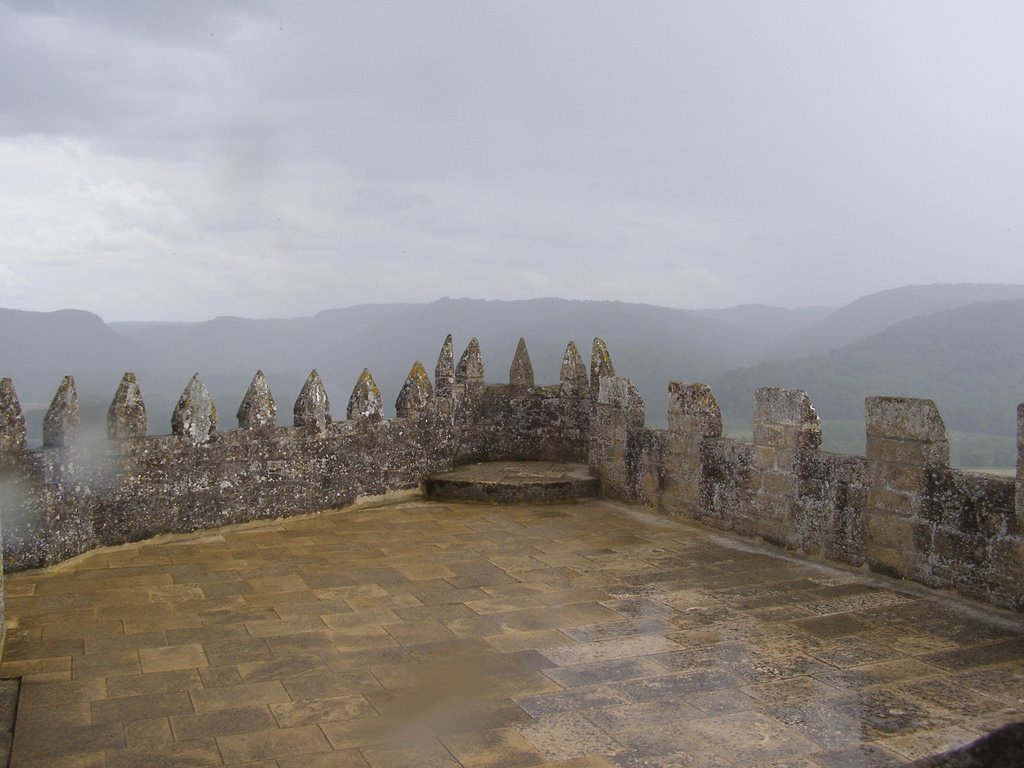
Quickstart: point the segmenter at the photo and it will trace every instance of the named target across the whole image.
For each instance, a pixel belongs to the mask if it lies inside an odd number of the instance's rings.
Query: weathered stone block
[[[453,352],[453,342],[452,335],[448,334],[444,341],[435,366],[435,390],[437,397],[450,397],[454,391],[455,377],[455,372]]]
[[[478,340],[474,336],[470,341],[459,360],[455,373],[455,381],[476,390],[484,385],[484,365]]]
[[[534,372],[530,358],[524,338],[520,337],[510,368],[509,379],[510,386],[523,387],[534,387]]]
[[[1005,594],[1002,599],[994,599],[993,602],[1020,610],[1024,609],[1024,540],[1017,537],[1005,537],[994,541],[991,548],[991,558],[992,570],[996,574],[997,588]]]
[[[792,498],[795,502],[798,485],[798,480],[794,474],[772,471],[760,472],[760,488],[762,493],[772,496],[783,498]]]
[[[396,402],[396,412],[399,417],[409,417],[417,415],[427,409],[434,399],[434,392],[427,374],[422,364],[417,360],[412,367],[401,389]]]
[[[262,370],[258,370],[251,382],[249,387],[237,411],[238,425],[240,429],[263,429],[276,427],[277,415],[276,405],[268,384]]]
[[[293,406],[293,424],[297,427],[312,428],[317,434],[324,434],[331,422],[330,405],[328,394],[321,378],[317,370],[313,369],[307,378]]]
[[[383,418],[383,402],[381,394],[369,370],[364,368],[359,376],[349,399],[347,410],[347,416],[348,420],[363,419],[373,419],[378,420]]]
[[[808,395],[805,391],[771,387],[757,390],[754,401],[753,432],[755,444],[775,444],[775,440],[784,440],[783,444],[796,449],[814,450],[821,445],[821,431],[820,420]],[[761,440],[773,441],[762,443]]]
[[[755,423],[753,430],[753,441],[755,446],[766,447],[777,449],[781,449],[786,447],[786,434],[785,430],[781,425],[775,424],[759,424]]]
[[[44,418],[43,431],[43,447],[59,447],[71,445],[77,441],[80,420],[80,408],[73,376],[65,376],[58,389]]]
[[[188,383],[180,398],[172,415],[172,433],[189,439],[194,444],[207,443],[216,432],[217,412],[206,386],[197,372]]]
[[[21,406],[11,379],[3,377],[0,381],[0,453],[20,451],[25,449],[26,443],[26,428],[25,421]]]
[[[948,442],[947,433],[939,411],[932,400],[900,397],[870,397],[865,400],[866,431],[868,435],[903,440],[913,440],[925,442]]]
[[[599,394],[600,383],[603,378],[615,377],[615,370],[606,343],[601,339],[596,337],[593,341],[590,370],[590,390],[593,398]]]
[[[588,381],[587,372],[574,341],[569,341],[564,354],[560,370],[560,394],[564,397],[579,397],[588,393]]]
[[[133,440],[145,437],[147,433],[147,415],[145,406],[135,374],[127,371],[123,376],[108,410],[107,417],[107,428],[108,438],[112,440]]]
[[[722,435],[722,419],[719,405],[710,388],[704,383],[689,383],[673,381],[668,384],[668,430],[674,433],[685,433],[695,430],[701,438],[716,438]]]
[[[902,579],[907,575],[909,563],[914,551],[914,520],[907,518],[898,518],[893,516],[872,514],[868,516],[865,535],[865,559],[872,570]]]
[[[907,517],[916,514],[920,506],[921,500],[919,495],[905,491],[891,490],[882,486],[872,485],[868,492],[868,498],[869,512],[874,515],[879,515],[897,517]]]

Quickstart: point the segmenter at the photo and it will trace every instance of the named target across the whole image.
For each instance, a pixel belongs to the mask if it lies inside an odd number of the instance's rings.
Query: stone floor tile
[[[128,748],[143,751],[151,750],[174,741],[169,719],[165,717],[157,718],[134,720],[124,724],[125,740]]]
[[[119,698],[110,698],[92,702],[91,707],[92,722],[96,724],[112,722],[125,722],[133,720],[154,718],[194,712],[188,692],[182,691],[170,691],[172,692],[144,694]]]
[[[442,737],[442,743],[464,768],[526,768],[539,765],[544,762],[544,757],[516,731],[510,728],[476,731],[450,735]]]
[[[143,671],[140,663],[138,650],[127,651],[87,656],[77,656],[72,658],[72,679],[76,680],[121,675],[139,674]]]
[[[219,709],[237,708],[241,706],[277,704],[292,701],[281,681],[274,681],[247,683],[219,688],[207,688],[195,690],[190,693],[195,712],[203,712]]]
[[[74,680],[70,682],[47,682],[23,681],[19,698],[19,708],[30,708],[40,706],[54,706],[79,702],[86,702],[106,698],[107,694],[107,680],[101,677],[95,677],[82,680]]]
[[[683,729],[693,733],[713,744],[719,753],[728,755],[730,759],[741,764],[776,760],[815,753],[820,750],[815,744],[801,736],[798,731],[765,714],[754,712],[741,712],[732,714],[696,720],[686,724]]]
[[[374,714],[374,710],[366,697],[358,694],[350,694],[330,698],[302,700],[270,705],[270,709],[279,727],[286,728],[363,717]]]
[[[64,724],[57,728],[49,728],[44,732],[34,729],[22,729],[20,722],[16,727],[12,753],[12,761],[15,766],[23,760],[34,760],[70,756],[79,753],[88,753],[125,747],[124,729],[121,722],[108,722],[96,725],[72,725]]]
[[[565,713],[541,719],[536,723],[520,728],[519,732],[533,747],[550,760],[565,760],[597,754],[610,754],[621,750],[622,746],[604,731],[578,713]]]
[[[140,648],[138,652],[143,673],[161,672],[171,670],[192,669],[210,666],[202,645],[194,643],[185,645]]]
[[[513,631],[500,634],[484,636],[483,640],[500,653],[534,649],[539,650],[573,644],[575,641],[566,634],[558,630],[551,629],[547,630]]]
[[[651,657],[636,657],[603,662],[599,662],[569,666],[545,670],[544,674],[563,687],[570,688],[590,686],[638,678],[658,676],[664,674],[665,668],[661,666]]]
[[[640,635],[642,636],[604,640],[545,650],[544,654],[559,666],[569,666],[641,656],[649,656],[681,649],[678,644],[660,635]]]
[[[370,768],[359,749],[349,749],[322,753],[280,758],[271,764],[272,768]]]
[[[517,698],[516,703],[527,713],[535,718],[542,718],[561,713],[581,711],[625,704],[632,700],[623,692],[606,685],[584,688],[578,688],[526,697]]]
[[[106,768],[139,768],[143,766],[150,768],[186,768],[223,765],[217,745],[212,741],[190,741],[135,749],[109,750],[106,755]]]
[[[363,757],[372,768],[407,768],[414,765],[418,768],[459,768],[459,764],[448,750],[437,739],[398,740],[364,747],[361,750]]]
[[[331,751],[331,747],[321,730],[316,726],[305,726],[293,728],[277,728],[216,737],[216,742],[225,764],[266,760]]]
[[[881,684],[911,679],[933,676],[940,673],[940,669],[917,659],[903,658],[897,660],[881,662],[844,669],[817,673],[813,675],[834,686],[855,689],[859,689]]]
[[[212,710],[208,712],[170,716],[170,724],[176,741],[182,741],[202,739],[210,739],[220,736],[277,728],[278,725],[267,706],[250,706],[237,708]]]

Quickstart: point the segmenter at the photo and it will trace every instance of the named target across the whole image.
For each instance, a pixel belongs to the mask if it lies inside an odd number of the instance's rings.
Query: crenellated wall
[[[126,373],[110,407],[107,442],[85,445],[78,441],[78,405],[73,378],[62,381],[45,421],[43,449],[26,451],[24,419],[10,380],[0,381],[0,504],[5,568],[18,570],[56,563],[93,547],[267,517],[289,516],[345,506],[358,498],[418,487],[426,475],[463,463],[503,459],[535,459],[588,462],[607,497],[645,505],[713,527],[762,538],[781,547],[947,589],[1001,606],[1024,610],[1024,405],[1017,412],[1019,461],[1015,480],[951,470],[946,429],[932,401],[874,396],[865,402],[867,449],[864,458],[821,452],[821,423],[806,392],[767,388],[754,395],[753,444],[722,438],[722,418],[712,391],[704,384],[669,383],[668,429],[645,429],[643,400],[629,379],[617,377],[605,344],[595,338],[588,372],[574,344],[567,346],[558,386],[537,386],[525,342],[519,341],[506,384],[486,384],[480,345],[473,339],[456,364],[450,336],[441,348],[433,378],[416,362],[398,396],[395,419],[383,419],[382,396],[368,370],[360,375],[341,421],[333,421],[327,391],[314,370],[294,402],[292,427],[279,426],[277,406],[262,371],[256,374],[236,414],[238,429],[219,431],[217,410],[198,374],[187,384],[173,416],[171,436],[147,437],[146,408],[135,376]]]
[[[474,338],[457,366],[453,363],[450,336],[441,349],[433,385],[420,362],[414,365],[397,399],[395,419],[383,419],[383,400],[370,372],[364,369],[352,393],[344,421],[333,421],[326,391],[317,371],[312,371],[293,407],[293,427],[278,426],[277,407],[263,373],[257,372],[237,412],[238,429],[219,432],[217,411],[198,373],[188,383],[174,412],[170,436],[147,436],[146,408],[133,374],[125,374],[108,412],[108,441],[90,444],[78,442],[78,402],[72,377],[64,378],[47,415],[43,449],[25,450],[25,423],[11,382],[5,379],[0,387],[0,493],[5,569],[14,570],[53,564],[97,546],[123,543],[167,532],[187,532],[236,522],[301,514],[345,506],[359,498],[418,487],[426,475],[461,463],[497,459],[585,459],[591,397],[588,388],[579,385],[579,370],[587,377],[574,345],[568,347],[561,386],[535,387],[526,344],[521,342],[512,365],[514,385],[485,384],[479,346]]]
[[[950,469],[946,429],[932,400],[872,396],[865,401],[867,449],[865,458],[821,452],[821,424],[805,392],[764,387],[754,395],[753,445],[722,438],[721,416],[713,395],[704,384],[670,383],[667,431],[642,427],[642,402],[627,379],[602,379],[590,439],[590,466],[600,477],[605,495],[686,517],[713,527],[759,537],[779,546],[960,593],[1004,607],[1024,610],[1024,459],[1019,460],[1016,480]],[[1018,447],[1024,455],[1024,406],[1018,410]]]

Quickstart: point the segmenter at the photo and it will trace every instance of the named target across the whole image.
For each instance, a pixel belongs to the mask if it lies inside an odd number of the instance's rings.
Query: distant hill
[[[114,331],[97,315],[79,310],[64,310],[46,313],[5,309],[0,309],[0,376],[12,376],[22,403],[41,402],[49,403],[62,377],[67,374],[75,375],[77,386],[85,391],[109,391],[108,398],[112,396],[121,372],[131,365],[147,365],[149,358],[147,350],[132,340]]]
[[[722,321],[745,331],[755,334],[766,342],[774,342],[809,327],[838,311],[838,307],[815,306],[790,309],[761,304],[746,304],[722,309],[693,310],[695,314],[711,319]],[[757,356],[774,354],[769,343],[754,352]]]
[[[1024,400],[1024,299],[977,303],[906,320],[868,338],[825,353],[719,373],[708,379],[727,418],[735,424],[749,422],[753,393],[762,386],[782,386],[807,390],[823,420],[862,420],[864,397],[880,394],[934,398],[949,430],[998,435],[1014,435],[1016,406]]]
[[[0,316],[0,375],[12,376],[23,403],[48,403],[63,373],[75,374],[81,398],[98,414],[109,401],[124,370],[134,370],[139,376],[154,432],[167,432],[170,412],[192,372],[200,371],[218,405],[223,427],[234,426],[234,411],[256,369],[263,368],[277,400],[282,423],[290,423],[290,408],[309,370],[317,367],[326,382],[336,416],[343,416],[350,391],[362,367],[370,367],[390,407],[413,361],[421,360],[431,371],[446,333],[454,333],[457,357],[472,335],[480,338],[489,382],[505,381],[519,335],[526,337],[538,383],[557,383],[560,364],[567,340],[574,339],[588,363],[592,337],[601,335],[608,343],[618,370],[633,378],[648,400],[654,423],[664,418],[666,384],[670,379],[699,378],[749,362],[754,351],[766,343],[765,335],[689,311],[628,303],[547,299],[508,302],[444,298],[430,304],[367,305],[323,311],[311,317],[290,319],[250,319],[223,317],[200,323],[104,323],[97,316],[82,312],[24,313],[9,311]]]
[[[769,345],[761,359],[790,359],[838,348],[867,338],[899,322],[924,315],[982,302],[1018,299],[1024,299],[1024,285],[980,284],[938,284],[903,287],[879,292],[865,296],[805,327],[796,329]]]
[[[648,424],[664,426],[667,383],[673,379],[712,383],[728,418],[748,425],[753,390],[772,384],[808,389],[825,419],[861,419],[863,395],[881,393],[936,397],[951,429],[1003,435],[1013,428],[1012,408],[1021,401],[1024,286],[913,286],[862,298],[839,310],[823,307],[788,309],[760,305],[693,311],[618,302],[551,299],[512,301],[444,299],[428,304],[388,304],[329,309],[308,317],[288,319],[219,318],[199,323],[105,323],[94,314],[71,310],[47,313],[0,310],[0,376],[11,376],[29,413],[31,437],[63,374],[75,374],[85,415],[100,422],[123,370],[137,372],[155,434],[168,432],[171,411],[192,372],[199,371],[213,393],[224,429],[235,426],[234,413],[254,372],[262,367],[278,402],[281,423],[290,424],[292,403],[310,369],[317,368],[326,382],[335,416],[343,417],[350,390],[363,366],[371,369],[390,408],[413,361],[420,360],[431,371],[446,333],[454,334],[457,358],[472,335],[480,338],[488,382],[504,382],[519,335],[527,340],[538,383],[556,383],[566,341],[574,339],[587,362],[593,336],[607,340],[618,372],[634,380],[646,400]],[[795,338],[812,345],[834,343],[837,350],[797,356]],[[793,360],[755,365],[782,349]],[[1017,301],[975,301],[1008,294]]]

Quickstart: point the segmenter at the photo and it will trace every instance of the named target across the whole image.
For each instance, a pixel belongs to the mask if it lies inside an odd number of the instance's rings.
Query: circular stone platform
[[[425,482],[427,496],[432,499],[494,502],[499,503],[531,503],[558,502],[599,496],[600,480],[592,476],[587,465],[536,461],[502,461],[466,465],[453,470],[429,476]]]

